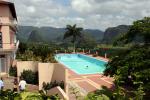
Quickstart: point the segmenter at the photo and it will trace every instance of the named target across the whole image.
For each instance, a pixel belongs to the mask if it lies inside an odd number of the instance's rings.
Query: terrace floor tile
[[[108,81],[104,79],[100,79],[102,78],[95,76],[97,77],[89,77],[87,78],[98,84],[101,86],[105,86],[111,89],[113,86],[114,88],[114,86],[112,82],[108,82]]]
[[[81,81],[76,83],[87,92],[91,92],[97,90],[97,88],[93,86],[89,83],[86,81]]]

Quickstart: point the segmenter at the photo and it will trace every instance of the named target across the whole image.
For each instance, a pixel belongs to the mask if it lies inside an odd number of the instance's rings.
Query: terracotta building
[[[16,40],[17,24],[17,17],[15,9],[14,3],[6,1],[7,0],[0,0],[0,73],[3,74],[8,73],[9,69],[10,65],[11,67],[12,62],[15,58],[15,54],[17,50],[18,44],[19,46],[19,41]]]

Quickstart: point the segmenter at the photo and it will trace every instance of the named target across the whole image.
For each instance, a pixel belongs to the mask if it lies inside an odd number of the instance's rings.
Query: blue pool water
[[[105,68],[105,64],[108,62],[105,61],[96,59],[92,57],[87,56],[82,54],[57,54],[55,57],[56,60],[64,65],[78,74],[92,74],[99,73],[103,73],[103,72]]]

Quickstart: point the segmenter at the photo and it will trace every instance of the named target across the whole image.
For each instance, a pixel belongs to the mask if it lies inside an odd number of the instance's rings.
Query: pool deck
[[[101,74],[84,74],[80,75],[69,69],[70,68],[64,67],[68,69],[68,81],[69,87],[73,87],[77,88],[81,93],[83,97],[84,96],[90,92],[92,92],[96,90],[101,89],[102,86],[105,86],[111,89],[115,88],[114,87],[114,84],[113,83],[114,79],[110,77],[107,77]],[[103,57],[97,56],[98,57],[93,57],[95,58],[107,61],[109,61],[109,59]],[[69,94],[69,96],[71,99],[71,100],[73,99],[71,94]],[[91,56],[93,55],[89,55],[87,56]]]
[[[111,89],[114,87],[113,80],[115,79],[108,77],[104,76],[101,74],[93,74],[81,75],[77,74],[74,72],[70,70],[69,69],[69,73],[68,77],[70,83],[71,82],[79,86],[78,88],[82,88],[82,89],[84,92],[86,94],[90,92],[94,91],[98,89],[101,89],[101,86],[105,86]]]

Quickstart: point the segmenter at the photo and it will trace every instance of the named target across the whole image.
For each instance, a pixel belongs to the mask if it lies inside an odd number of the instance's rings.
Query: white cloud
[[[30,13],[34,13],[36,11],[34,7],[33,6],[29,6],[28,8],[27,6],[27,11]]]
[[[140,19],[146,16],[150,16],[150,0],[68,0],[69,3],[66,5],[62,4],[59,0],[55,1],[56,0],[14,0],[16,7],[18,18],[19,20],[19,24],[24,25],[48,26],[61,27],[65,27],[67,23],[68,24],[76,24],[85,28],[92,28],[99,29],[103,30],[109,27],[118,25],[123,24],[130,24],[135,20]],[[63,0],[66,2],[67,0]]]
[[[145,17],[146,15],[146,17],[150,16],[150,10],[143,10],[142,12],[142,16]]]
[[[72,4],[72,6],[74,10],[79,12],[80,14],[80,15],[84,16],[85,20],[87,21],[84,21],[90,24],[86,25],[85,26],[93,28],[106,29],[108,27],[114,26],[122,24],[130,24],[135,20],[140,19],[146,16],[150,16],[150,0],[81,0],[83,2],[79,2],[80,0],[73,0],[72,1],[73,4],[75,1],[78,2],[78,3],[76,3],[75,8]],[[80,6],[88,3],[90,5],[89,7],[85,6]],[[100,15],[102,17],[96,17],[96,15]],[[81,10],[83,8],[87,10],[89,11]],[[88,15],[89,17],[86,16]]]
[[[87,12],[87,13],[92,11],[93,9],[93,4],[92,6],[93,1],[92,3],[93,0],[72,0],[71,4],[73,9],[77,11],[82,13],[83,12]]]

